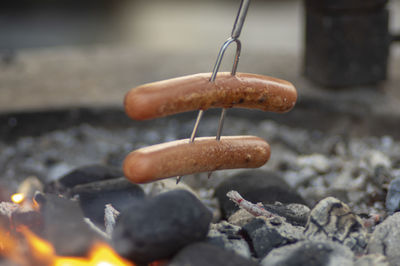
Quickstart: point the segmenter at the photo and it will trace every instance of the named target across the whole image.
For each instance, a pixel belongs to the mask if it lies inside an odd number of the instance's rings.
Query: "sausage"
[[[233,107],[259,109],[264,111],[281,112],[286,112],[294,107],[297,97],[297,93],[295,88],[290,82],[275,78],[261,75],[244,73],[237,73],[234,77],[228,72],[220,72],[217,76],[214,82],[210,82],[211,73],[203,73],[185,76],[151,83],[145,84],[132,89],[126,94],[124,101],[125,110],[128,116],[136,120],[143,120],[161,117],[183,112],[195,110],[205,110],[211,108],[229,108]]]
[[[131,152],[125,159],[123,165],[124,175],[131,181],[135,183],[145,183],[165,178],[203,172],[206,172],[225,169],[246,168],[256,168],[265,164],[268,160],[270,156],[270,148],[268,143],[264,140],[258,137],[252,136],[229,136],[223,137],[218,141],[214,137],[197,137],[195,142],[189,143],[189,139],[173,141],[146,147]]]

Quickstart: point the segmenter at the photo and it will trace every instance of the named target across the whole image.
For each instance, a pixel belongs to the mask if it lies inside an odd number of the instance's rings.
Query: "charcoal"
[[[205,266],[203,265],[212,266],[228,265],[231,266],[255,266],[260,265],[256,262],[238,255],[233,252],[214,245],[200,242],[189,245],[183,249],[170,261],[169,266]]]
[[[270,212],[286,218],[286,221],[292,224],[293,225],[301,226],[305,226],[307,222],[310,210],[307,206],[300,204],[265,204],[263,207]]]
[[[256,218],[251,221],[243,227],[242,233],[248,240],[252,247],[254,254],[254,256],[261,259],[267,255],[273,249],[284,245],[293,243],[302,238],[301,231],[301,230],[292,227],[288,224],[284,224],[274,225],[265,221],[264,219]],[[289,231],[290,237],[288,234]],[[285,227],[283,231],[283,227]]]
[[[18,212],[18,211],[12,213],[11,218],[12,224],[14,228],[17,228],[22,225],[28,227],[29,229],[37,234],[41,233],[43,229],[43,221],[41,213],[40,213],[36,211]]]
[[[143,198],[145,194],[143,190],[139,185],[129,182],[125,177],[102,181],[92,182],[87,184],[74,186],[69,195],[79,195],[79,202],[86,218],[87,216],[91,221],[100,226],[104,226],[104,210],[106,204],[110,204],[117,210],[121,212],[130,206],[133,201]]]
[[[191,243],[203,240],[206,238],[208,230],[212,217],[211,213],[193,194],[184,190],[174,190],[160,194],[153,198],[147,198],[140,201],[133,202],[132,206],[122,212],[118,219],[113,235],[113,246],[121,255],[138,263],[145,263],[170,257],[185,246]]]
[[[302,241],[292,245],[283,246],[283,247],[275,249],[268,254],[261,262],[261,266],[297,265],[320,266],[336,265],[347,266],[353,266],[354,255],[350,249],[336,242],[328,241],[307,241]]]
[[[77,202],[73,201],[53,195],[44,195],[40,194],[35,197],[35,200],[40,204],[40,208],[43,218],[43,231],[41,236],[51,242],[53,245],[57,254],[64,256],[81,256],[86,254],[93,243],[102,239],[95,233],[94,233],[84,221],[84,217],[82,211]]]
[[[298,203],[306,205],[305,201],[294,191],[289,186],[280,176],[275,173],[258,170],[253,170],[240,173],[222,182],[216,189],[215,195],[220,203],[222,216],[226,219],[232,214],[238,210],[238,207],[231,201],[227,198],[226,193],[231,190],[236,190],[247,200],[254,203],[272,204],[278,201],[284,203]]]
[[[210,228],[206,242],[212,244],[219,246],[225,249],[234,251],[238,254],[244,257],[250,258],[251,254],[250,249],[248,244],[240,233],[241,227],[230,224],[225,221],[223,221],[217,224],[211,224]]]
[[[46,190],[48,192],[55,192],[64,191],[74,187],[74,186],[81,185],[93,182],[111,179],[122,177],[123,175],[122,171],[118,169],[102,165],[89,165],[87,166],[80,167],[65,175],[59,179],[47,185]]]

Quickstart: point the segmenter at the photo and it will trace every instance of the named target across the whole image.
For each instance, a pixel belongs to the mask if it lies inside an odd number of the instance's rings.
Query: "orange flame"
[[[33,265],[56,266],[134,266],[134,264],[122,258],[106,243],[98,243],[93,246],[87,258],[79,257],[65,257],[56,255],[54,248],[50,243],[42,239],[25,227],[21,227],[17,230],[22,233],[28,242],[30,261],[21,264],[21,256],[9,255],[15,253],[16,240],[6,234],[4,236],[0,231],[0,254],[6,254],[9,259],[19,263],[22,265]]]
[[[11,198],[12,202],[17,203],[15,204],[19,204],[22,203],[25,199],[25,197],[23,193],[16,193],[12,195]]]

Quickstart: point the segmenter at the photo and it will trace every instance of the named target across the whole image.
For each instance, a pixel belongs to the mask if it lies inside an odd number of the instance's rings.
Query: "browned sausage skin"
[[[270,146],[266,141],[258,137],[252,136],[230,136],[222,137],[219,142],[213,137],[204,137],[196,138],[195,142],[189,143],[189,139],[180,140],[168,142],[139,149],[130,153],[125,159],[123,166],[125,176],[131,181],[135,183],[146,183],[169,177],[226,169],[247,168],[256,168],[265,164],[268,160],[270,156]]]
[[[275,78],[261,75],[244,73],[237,73],[234,77],[228,72],[222,72],[217,75],[215,82],[210,82],[211,73],[203,73],[185,76],[151,83],[145,84],[132,89],[126,94],[124,102],[126,112],[132,119],[141,120],[150,119],[193,110],[205,110],[211,108],[228,108],[235,107],[257,109],[265,111],[280,112],[286,112],[294,107],[297,97],[297,93],[295,88],[290,82]]]

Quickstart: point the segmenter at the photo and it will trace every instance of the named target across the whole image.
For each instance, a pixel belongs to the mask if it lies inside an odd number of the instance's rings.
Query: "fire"
[[[25,253],[15,247],[18,247],[17,240],[11,236],[6,232],[0,231],[0,254],[9,258],[9,259],[22,265],[66,266],[134,266],[134,264],[122,258],[107,244],[102,242],[94,245],[86,258],[82,257],[65,257],[56,255],[54,248],[50,243],[42,239],[25,227],[21,227],[17,229],[26,238],[28,249],[28,254],[18,254],[18,252]],[[25,262],[23,258],[25,256]]]
[[[16,193],[12,195],[11,198],[12,202],[13,202],[17,204],[23,203],[22,202],[26,199],[25,198],[24,194],[20,193]]]

